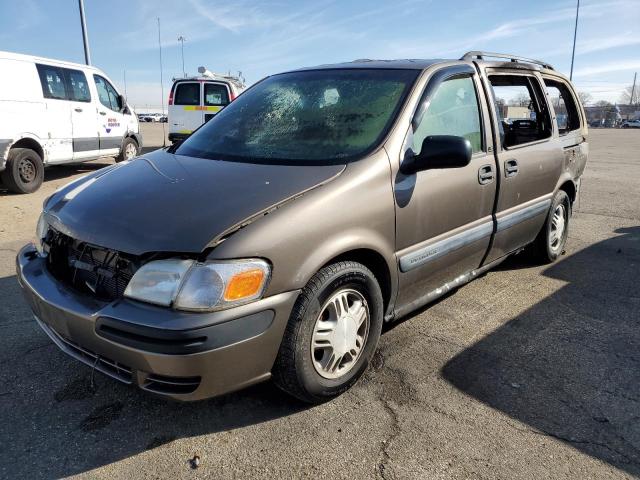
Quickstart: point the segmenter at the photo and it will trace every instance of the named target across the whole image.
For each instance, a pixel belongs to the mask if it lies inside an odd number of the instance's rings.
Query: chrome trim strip
[[[459,233],[447,238],[425,246],[405,255],[400,258],[400,271],[406,272],[424,265],[453,251],[457,250],[483,238],[490,236],[493,231],[493,222],[489,221],[482,224]]]
[[[497,220],[497,232],[500,232],[522,222],[548,211],[551,204],[551,199],[546,199],[507,215]]]

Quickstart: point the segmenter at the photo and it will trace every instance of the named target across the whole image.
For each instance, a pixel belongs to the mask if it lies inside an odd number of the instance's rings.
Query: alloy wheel
[[[328,379],[336,379],[346,374],[354,367],[361,355],[367,340],[370,324],[370,314],[368,305],[363,295],[358,291],[351,289],[342,289],[332,295],[325,303],[316,321],[311,342],[311,354],[314,367],[317,373],[321,376]]]

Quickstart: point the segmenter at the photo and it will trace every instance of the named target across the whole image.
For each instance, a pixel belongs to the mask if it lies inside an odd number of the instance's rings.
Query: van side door
[[[496,222],[496,232],[485,263],[491,262],[524,246],[533,241],[544,224],[561,171],[563,155],[562,149],[554,139],[552,121],[539,75],[533,71],[518,69],[486,68],[483,75],[490,97],[490,106],[496,134],[496,155],[500,179],[500,184],[495,212]]]
[[[43,143],[46,147],[48,163],[58,163],[70,161],[73,156],[72,140],[73,136],[71,113],[71,107],[63,69],[56,66],[41,64],[36,64],[37,71],[39,76],[46,108],[43,118],[38,120],[45,127],[41,129],[48,137],[43,138]]]
[[[70,98],[73,138],[73,159],[78,160],[98,157],[100,153],[99,144],[99,135],[95,107],[93,103],[89,85],[85,72],[79,70],[64,68],[65,76]]]
[[[415,111],[401,151],[401,161],[420,151],[424,138],[430,135],[455,135],[468,139],[472,146],[472,159],[466,167],[458,168],[425,170],[409,175],[397,172],[394,183],[394,191],[396,206],[396,238],[399,273],[398,313],[424,301],[446,283],[478,267],[487,251],[493,230],[492,213],[496,194],[495,161],[486,127],[487,107],[482,95],[477,73],[469,64],[441,68],[434,72],[427,81]]]
[[[117,155],[120,151],[129,123],[129,119],[125,117],[125,107],[127,106],[122,104],[120,95],[110,82],[104,77],[95,73],[93,76],[98,99],[96,116],[98,125],[100,148],[100,155]]]

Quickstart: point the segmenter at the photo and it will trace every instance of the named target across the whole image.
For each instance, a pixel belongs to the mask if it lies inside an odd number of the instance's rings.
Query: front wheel
[[[137,143],[132,137],[128,137],[124,139],[121,150],[119,154],[116,158],[116,162],[120,162],[126,160],[130,160],[138,155],[139,148]]]
[[[559,190],[555,195],[544,225],[533,244],[533,252],[536,258],[543,263],[550,263],[555,261],[564,251],[568,235],[569,222],[571,215],[571,203],[569,197],[563,190]]]
[[[315,274],[302,291],[295,305],[288,323],[273,371],[274,380],[281,389],[303,401],[311,403],[319,403],[332,399],[350,388],[362,375],[375,351],[383,323],[383,301],[380,288],[372,272],[363,265],[352,261],[343,261],[325,267]]]

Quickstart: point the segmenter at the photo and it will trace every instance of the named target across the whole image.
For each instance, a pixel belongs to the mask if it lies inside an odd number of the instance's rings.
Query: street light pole
[[[83,38],[84,48],[85,62],[87,65],[91,65],[90,53],[88,37],[86,23],[85,19],[84,4],[84,0],[78,0],[79,6],[80,15],[82,32]]]
[[[575,49],[576,45],[577,31],[579,12],[579,10],[580,0],[577,0],[576,16],[575,21],[574,33],[573,46],[571,62],[570,76],[570,80],[572,80],[573,69],[574,63]]]
[[[182,42],[181,43],[182,62],[183,76],[185,79],[186,77],[186,75],[184,61],[184,41],[186,40],[184,36],[183,37],[182,35],[178,37],[178,41]]]

